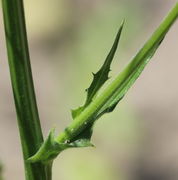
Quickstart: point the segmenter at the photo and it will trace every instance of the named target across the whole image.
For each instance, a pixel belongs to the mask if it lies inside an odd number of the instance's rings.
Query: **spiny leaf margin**
[[[143,47],[137,54],[129,64],[111,84],[98,96],[95,99],[82,113],[78,116],[76,118],[64,131],[55,138],[55,141],[59,143],[63,143],[67,140],[71,140],[76,138],[82,131],[84,132],[87,123],[92,123],[103,114],[106,113],[107,108],[109,108],[109,111],[114,109],[117,104],[112,102],[111,100],[116,100],[117,103],[119,99],[118,100],[118,93],[121,99],[123,96],[131,86],[138,77],[152,56],[156,50],[171,26],[177,19],[178,17],[178,3],[176,3],[176,4],[165,19],[160,25]],[[39,157],[38,162],[39,160],[40,162],[43,157]],[[132,69],[129,74],[129,72],[130,67]],[[118,89],[120,88],[121,92],[119,93]],[[137,70],[134,71],[135,67]],[[127,81],[122,81],[125,79]],[[50,151],[50,149],[47,150]],[[41,147],[39,150],[40,151]]]
[[[109,78],[109,72],[111,71],[110,67],[112,62],[119,43],[120,39],[124,24],[125,20],[123,20],[118,31],[111,49],[104,62],[102,66],[97,73],[93,73],[93,79],[89,87],[89,88],[86,89],[87,95],[87,97],[84,105],[76,109],[72,110],[72,116],[74,120],[88,105],[89,105],[96,96],[101,87],[102,87]]]

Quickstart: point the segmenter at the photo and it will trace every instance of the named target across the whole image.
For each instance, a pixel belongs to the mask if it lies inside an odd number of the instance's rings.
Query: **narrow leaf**
[[[119,29],[112,47],[109,53],[106,58],[105,62],[104,63],[100,69],[97,73],[93,73],[93,80],[91,84],[87,90],[86,88],[87,94],[87,98],[85,103],[84,106],[80,107],[76,109],[72,110],[72,115],[73,119],[75,119],[92,101],[94,97],[95,97],[99,90],[109,78],[110,67],[114,56],[117,49],[118,45],[121,35],[124,23],[124,21],[123,20]]]
[[[118,43],[120,39],[124,23],[124,21],[123,21],[119,29],[116,37],[112,47],[104,63],[100,69],[96,74],[93,73],[94,78],[90,86],[87,90],[87,98],[85,104],[85,106],[89,104],[91,104],[90,103],[97,93],[98,91],[104,84],[109,78],[108,76],[110,71],[110,67],[114,56],[118,46]]]

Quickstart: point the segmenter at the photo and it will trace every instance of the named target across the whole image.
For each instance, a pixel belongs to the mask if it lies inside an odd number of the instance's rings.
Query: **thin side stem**
[[[3,13],[7,47],[9,64],[14,97],[17,115],[21,141],[24,159],[25,171],[26,180],[51,180],[51,167],[47,167],[41,163],[37,163],[31,164],[25,161],[36,152],[40,147],[43,141],[43,138],[39,118],[34,90],[34,88],[31,70],[29,53],[28,46],[26,30],[24,13],[23,0],[2,0]],[[48,169],[48,171],[45,170]]]
[[[102,93],[100,96],[96,97],[96,99],[69,125],[62,133],[57,136],[56,141],[60,143],[67,141],[69,141],[75,137],[85,128],[88,123],[92,121],[92,116],[93,116],[98,113],[103,106],[114,93],[119,89],[122,82],[124,82],[124,78],[128,76],[130,72],[130,71],[126,70],[134,66],[137,66],[138,63],[142,61],[142,60],[155,45],[158,42],[162,39],[164,34],[168,31],[171,26],[176,20],[178,17],[178,3],[176,3],[176,4],[162,23],[147,42],[141,50],[137,54],[132,61],[133,63],[129,64],[122,73],[122,76],[120,73],[118,76]]]

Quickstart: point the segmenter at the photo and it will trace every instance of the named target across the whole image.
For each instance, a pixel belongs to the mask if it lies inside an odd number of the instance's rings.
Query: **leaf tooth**
[[[109,73],[111,70],[110,66],[111,66],[112,61],[118,46],[124,23],[124,21],[123,21],[118,31],[111,49],[105,60],[103,65],[102,66],[96,73],[92,72],[93,78],[93,79],[89,87],[86,89],[85,90],[87,93],[87,97],[84,105],[78,108],[71,111],[72,112],[72,116],[74,120],[93,100],[96,96],[98,92],[100,89],[110,77],[109,78]],[[91,123],[91,124],[84,129],[73,141],[75,140],[76,141],[80,139],[86,139],[90,140],[92,134],[92,130],[94,123]],[[93,118],[93,122],[97,119],[97,116],[96,116],[94,117]]]
[[[106,58],[104,63],[100,69],[97,73],[92,73],[94,76],[93,80],[89,88],[88,89],[87,93],[87,98],[85,104],[90,104],[90,103],[95,96],[98,92],[99,90],[104,84],[108,79],[108,75],[111,70],[110,67],[114,56],[117,49],[118,45],[121,35],[125,20],[123,20],[121,24],[115,39],[112,47],[109,53]]]

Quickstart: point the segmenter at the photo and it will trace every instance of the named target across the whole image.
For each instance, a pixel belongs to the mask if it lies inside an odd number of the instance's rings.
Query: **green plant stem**
[[[130,71],[128,70],[135,66],[136,67],[149,52],[156,44],[157,42],[161,41],[164,35],[169,29],[171,26],[176,20],[178,16],[178,3],[176,3],[174,7],[158,28],[144,46],[134,58],[132,61],[132,63],[127,66],[126,67],[124,71],[120,74],[118,76],[102,93],[102,94],[97,97],[93,101],[73,122],[60,134],[56,137],[56,141],[59,143],[63,143],[64,142],[69,141],[78,135],[81,131],[85,129],[87,124],[92,121],[92,117],[98,113],[106,102],[107,102],[109,98],[111,98],[114,93],[119,90],[122,90],[121,84],[123,84],[125,79],[125,77],[129,76]]]
[[[3,174],[2,176],[3,172],[3,166],[0,160],[0,180],[3,180]]]
[[[9,64],[14,97],[17,115],[21,141],[24,159],[25,171],[26,180],[51,180],[51,166],[47,166],[41,163],[37,163],[31,164],[25,161],[38,150],[42,143],[43,139],[39,118],[36,102],[33,83],[28,46],[26,30],[24,12],[23,4],[23,0],[2,0],[2,4],[3,10],[6,39],[8,55]]]

